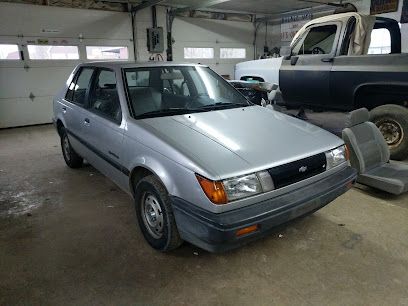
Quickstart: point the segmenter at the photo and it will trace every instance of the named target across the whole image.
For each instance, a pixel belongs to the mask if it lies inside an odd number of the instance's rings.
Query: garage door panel
[[[42,96],[55,95],[64,85],[74,67],[73,65],[68,67],[53,67],[52,73],[48,67],[38,68],[31,68],[26,71],[22,68],[4,68],[0,69],[0,99],[9,98],[28,98],[32,92],[36,96]]]
[[[48,96],[46,97],[36,97],[33,101],[27,98],[0,99],[0,128],[4,128],[11,127],[28,125],[37,124],[48,123],[52,122],[52,112],[53,114],[52,102],[53,96]]]

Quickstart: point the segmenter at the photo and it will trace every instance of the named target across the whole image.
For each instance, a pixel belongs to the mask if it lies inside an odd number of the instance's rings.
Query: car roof
[[[133,62],[135,61],[97,61],[93,62],[87,62],[80,65],[83,66],[90,66],[110,68],[112,69],[119,68],[129,68],[152,67],[159,67],[180,66],[199,66],[206,67],[206,65],[197,64],[193,63],[168,62],[160,61],[148,61],[144,62],[140,61]]]

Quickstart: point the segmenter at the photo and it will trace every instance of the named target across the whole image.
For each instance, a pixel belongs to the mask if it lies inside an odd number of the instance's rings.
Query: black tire
[[[63,156],[66,163],[70,168],[79,168],[82,166],[83,162],[83,158],[75,152],[70,143],[68,137],[66,130],[62,127],[61,129],[60,127],[61,147]]]
[[[162,252],[167,252],[178,248],[183,242],[178,232],[170,201],[167,191],[160,181],[152,175],[142,178],[135,188],[135,207],[139,225],[144,237],[151,247]]]
[[[370,120],[375,123],[382,133],[390,149],[391,159],[396,160],[405,160],[408,156],[408,108],[398,105],[384,105],[373,109],[370,113]]]

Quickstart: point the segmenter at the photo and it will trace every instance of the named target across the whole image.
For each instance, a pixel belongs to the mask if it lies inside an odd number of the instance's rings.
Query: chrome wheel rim
[[[65,157],[69,162],[70,158],[70,144],[67,136],[65,135],[63,139],[62,145],[63,147],[63,152]]]
[[[404,132],[401,126],[397,121],[390,119],[386,119],[376,122],[376,124],[383,135],[386,142],[391,148],[394,148],[400,145],[402,141],[404,136]]]
[[[142,199],[142,217],[145,227],[153,238],[158,239],[163,236],[163,229],[164,221],[162,209],[158,200],[155,196],[149,193],[145,193]]]

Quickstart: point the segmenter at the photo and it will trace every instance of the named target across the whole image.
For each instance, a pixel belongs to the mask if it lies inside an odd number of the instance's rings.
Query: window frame
[[[199,46],[201,47],[195,46],[196,47],[192,46],[188,47],[189,46],[184,46],[183,49],[183,59],[186,60],[212,60],[216,59],[215,52],[215,48],[213,47],[205,47]],[[212,57],[188,57],[188,59],[185,55],[185,49],[211,49],[212,51]]]
[[[28,59],[31,61],[75,61],[79,61],[81,60],[81,56],[80,47],[81,46],[72,44],[70,45],[61,45],[47,44],[41,45],[43,44],[27,44],[26,47]],[[71,59],[67,58],[62,59],[46,58],[32,58],[30,55],[29,45],[30,46],[50,47],[75,47],[77,50],[78,58]]]
[[[85,65],[84,66],[80,66],[78,70],[76,71],[74,76],[65,93],[64,100],[75,105],[80,107],[86,110],[89,106],[89,95],[91,86],[89,85],[88,86],[85,95],[85,103],[83,104],[78,103],[74,101],[73,97],[72,95],[72,99],[67,99],[68,91],[69,93],[69,88],[73,82],[76,85],[77,82],[79,77],[84,69],[91,69],[93,70],[91,78],[89,84],[93,84],[92,83],[95,76],[95,73],[97,69],[95,66],[91,66]]]
[[[105,46],[98,45],[100,46],[92,45],[86,45],[85,48],[85,56],[86,60],[99,60],[103,61],[104,60],[109,61],[113,61],[117,60],[122,61],[127,61],[130,59],[129,48],[129,47],[125,45],[121,46],[113,46],[103,45]],[[102,58],[103,59],[89,58],[88,56],[88,52],[87,48],[126,48],[127,52],[127,58],[123,59],[110,58],[106,59]]]
[[[307,28],[303,34],[295,41],[291,47],[292,53],[296,45],[301,42],[304,43],[304,41],[307,37],[311,30],[315,28],[327,26],[332,26],[332,25],[336,26],[336,31],[334,40],[332,48],[330,52],[329,53],[321,54],[291,54],[294,56],[334,56],[337,52],[339,42],[339,38],[340,34],[342,31],[342,26],[341,22],[336,21],[334,22],[328,22],[320,24],[314,24]]]
[[[219,58],[222,60],[237,60],[246,59],[247,57],[247,48],[243,47],[220,47],[219,50]],[[244,50],[245,56],[243,57],[221,57],[221,50],[224,49],[233,49]]]
[[[120,126],[121,123],[123,119],[123,109],[120,101],[120,97],[118,87],[118,80],[117,75],[114,69],[103,67],[96,67],[96,68],[92,77],[91,84],[89,88],[89,92],[87,96],[87,110],[92,113],[99,117],[109,121],[119,126]],[[91,104],[92,92],[97,83],[98,78],[101,71],[106,71],[113,72],[115,76],[116,84],[116,89],[118,96],[118,100],[121,113],[121,115],[120,120],[116,120],[113,118],[98,110],[91,107]]]
[[[18,59],[14,59],[0,58],[0,61],[3,62],[15,62],[24,60],[24,59],[21,47],[20,46],[18,43],[11,43],[1,42],[0,45],[16,46],[17,48],[18,55]]]

